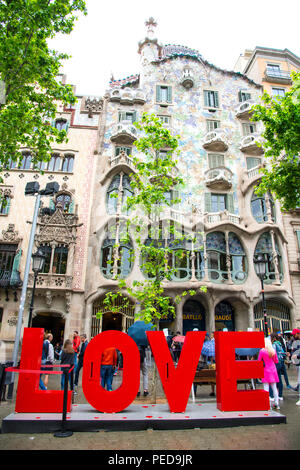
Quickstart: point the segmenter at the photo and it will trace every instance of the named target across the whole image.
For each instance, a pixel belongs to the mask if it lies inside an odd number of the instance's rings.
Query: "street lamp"
[[[254,264],[256,273],[258,277],[259,277],[261,281],[262,295],[263,313],[264,319],[264,329],[265,337],[269,336],[268,335],[267,313],[267,311],[264,293],[264,281],[266,273],[266,265],[267,261],[264,254],[259,254],[254,257]]]
[[[59,184],[56,182],[47,183],[45,189],[40,190],[39,182],[27,182],[25,189],[25,196],[36,196],[33,219],[32,222],[30,235],[27,254],[21,296],[20,300],[18,316],[13,353],[13,367],[16,367],[18,363],[18,353],[20,342],[24,308],[26,298],[28,279],[31,261],[35,232],[37,223],[38,213],[42,196],[52,196],[59,191]],[[14,382],[14,373],[12,373],[11,384],[10,384],[7,397],[12,399]]]
[[[43,270],[45,261],[45,256],[42,250],[39,248],[36,253],[32,254],[32,269],[34,273],[34,280],[30,305],[29,310],[28,327],[31,327],[34,298],[36,283],[37,277],[39,273]]]

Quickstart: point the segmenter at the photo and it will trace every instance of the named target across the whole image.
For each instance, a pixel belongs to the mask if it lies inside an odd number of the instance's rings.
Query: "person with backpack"
[[[270,337],[271,337],[271,342],[274,349],[277,355],[278,361],[279,362],[275,364],[276,366],[279,381],[277,382],[277,386],[279,398],[279,400],[283,400],[283,385],[281,376],[284,375],[283,369],[285,357],[286,357],[286,353],[283,348],[281,342],[280,342],[277,334],[276,333],[272,333]],[[273,396],[273,392],[271,388],[270,391],[270,398],[272,402],[274,400]]]

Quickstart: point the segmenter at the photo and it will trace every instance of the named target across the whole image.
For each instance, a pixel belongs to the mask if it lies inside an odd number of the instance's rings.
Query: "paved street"
[[[108,451],[127,450],[134,451],[145,450],[158,451],[177,450],[181,451],[192,450],[300,450],[300,407],[295,405],[299,395],[291,390],[284,389],[284,400],[281,404],[280,412],[287,417],[287,424],[282,424],[258,426],[246,426],[218,429],[202,429],[167,431],[155,431],[151,430],[130,432],[108,432],[104,431],[94,432],[78,432],[67,438],[57,438],[50,434],[0,434],[0,450],[104,450]],[[215,398],[209,396],[211,390],[209,386],[200,386],[197,391],[196,402],[207,403],[215,403]],[[14,400],[10,402],[3,402],[0,406],[0,416],[1,420],[14,411]],[[288,370],[291,385],[296,386],[296,368]],[[49,388],[58,389],[59,379],[53,375],[49,381]],[[87,403],[79,386],[78,394],[75,398],[75,403]],[[164,398],[161,389],[158,393],[158,402],[163,402]],[[120,381],[120,375],[114,379],[114,388],[117,388]],[[135,400],[139,402],[152,403],[147,397]]]

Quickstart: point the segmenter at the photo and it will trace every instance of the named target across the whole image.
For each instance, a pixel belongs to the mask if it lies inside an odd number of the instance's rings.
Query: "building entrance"
[[[92,338],[103,331],[112,330],[117,330],[127,332],[128,329],[134,321],[135,306],[127,297],[119,296],[114,301],[113,308],[108,308],[104,301],[104,297],[96,300],[93,305],[93,310],[91,326],[91,338]]]
[[[202,304],[198,301],[189,299],[185,303],[183,307],[183,335],[185,335],[187,331],[191,331],[195,328],[198,328],[199,331],[205,331],[205,310]]]
[[[55,314],[47,312],[41,312],[32,318],[32,327],[44,328],[45,333],[51,333],[53,336],[53,341],[52,343],[54,347],[58,343],[62,343],[64,338],[65,321],[59,314]]]
[[[102,331],[113,330],[123,331],[122,330],[122,314],[118,313],[117,313],[108,312],[103,315],[102,322]]]
[[[226,329],[229,331],[234,331],[235,329],[234,318],[234,310],[231,304],[227,301],[221,301],[215,308],[215,330],[218,331],[223,331],[221,330]]]

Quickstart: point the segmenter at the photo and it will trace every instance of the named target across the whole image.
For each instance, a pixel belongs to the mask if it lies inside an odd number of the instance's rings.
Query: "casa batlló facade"
[[[108,312],[103,302],[106,293],[117,288],[116,272],[129,283],[143,278],[138,257],[130,258],[131,249],[135,252],[134,239],[124,244],[118,234],[131,214],[125,211],[126,198],[132,194],[130,174],[135,171],[133,159],[137,151],[133,145],[140,133],[132,123],[141,118],[143,112],[157,115],[173,135],[179,135],[179,156],[176,170],[185,182],[179,193],[175,187],[169,198],[181,198],[181,203],[168,207],[163,219],[181,225],[188,234],[201,227],[201,243],[197,246],[183,246],[184,256],[178,264],[174,258],[169,261],[175,269],[172,280],[164,283],[165,291],[175,305],[176,317],[161,322],[160,327],[185,333],[195,328],[212,332],[218,330],[243,331],[249,328],[263,330],[263,312],[261,298],[261,283],[255,272],[253,257],[259,253],[265,254],[267,261],[265,291],[270,331],[284,331],[295,327],[300,318],[294,299],[291,283],[286,233],[279,203],[269,193],[262,199],[253,194],[260,177],[259,170],[264,164],[263,150],[258,144],[262,127],[250,121],[250,109],[263,93],[262,86],[240,72],[228,72],[208,63],[196,50],[176,45],[160,45],[154,34],[155,22],[151,18],[147,23],[147,37],[139,43],[140,73],[121,80],[113,80],[103,97],[79,97],[76,108],[60,110],[57,125],[67,125],[69,142],[54,149],[52,165],[42,174],[29,168],[7,170],[1,190],[11,200],[1,217],[0,245],[1,267],[22,281],[29,235],[34,202],[24,194],[25,183],[37,179],[43,186],[50,180],[59,182],[60,192],[50,200],[43,198],[35,240],[35,247],[41,246],[48,259],[43,273],[39,274],[34,304],[33,325],[43,327],[54,334],[54,342],[71,336],[75,329],[91,338],[102,331],[114,329],[126,332],[140,309],[132,300],[126,306],[119,303],[119,313]],[[14,339],[20,287],[7,285],[2,281],[0,303],[2,318],[0,336],[2,358],[10,359]],[[179,304],[175,303],[176,296],[189,289],[195,290],[197,295],[183,298]],[[28,289],[27,313],[30,300],[33,278],[31,274]],[[107,227],[112,223],[116,228],[114,237],[108,236]],[[115,244],[119,245],[119,261],[114,252]],[[206,294],[200,290],[201,286],[207,286]]]

